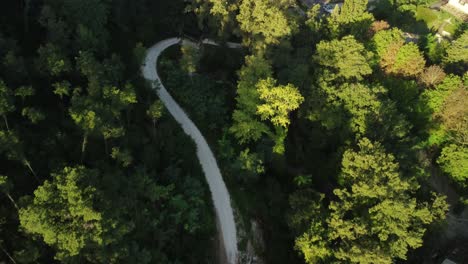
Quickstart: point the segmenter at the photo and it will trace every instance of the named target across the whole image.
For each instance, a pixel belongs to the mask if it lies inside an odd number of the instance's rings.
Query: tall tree
[[[18,212],[19,210],[19,208],[17,204],[11,195],[10,192],[13,186],[12,185],[7,176],[4,176],[0,175],[0,191],[4,193],[16,209]]]
[[[424,243],[422,239],[428,224],[443,219],[448,208],[444,197],[436,196],[431,203],[417,201],[416,192],[419,187],[413,178],[407,178],[401,175],[398,164],[392,154],[388,154],[380,144],[364,138],[359,142],[357,151],[350,149],[346,150],[343,156],[341,172],[339,180],[341,187],[334,190],[336,199],[332,200],[322,218],[318,215],[314,217],[305,233],[296,240],[296,246],[304,255],[307,263],[325,263],[336,262],[359,263],[392,263],[396,259],[406,259],[408,250],[420,247]]]
[[[239,13],[237,16],[237,20],[240,25],[240,29],[249,35],[246,39],[253,48],[257,50],[264,50],[269,45],[278,44],[280,40],[291,35],[297,26],[294,20],[293,20],[287,16],[286,11],[289,6],[284,4],[285,1],[254,0],[242,0],[242,1],[239,7]]]
[[[338,8],[336,8],[328,18],[328,27],[331,35],[335,37],[342,36],[346,34],[351,34],[358,38],[362,39],[366,34],[375,18],[367,11],[368,0],[345,0],[342,6]]]
[[[0,80],[0,114],[4,120],[4,123],[7,130],[10,130],[8,121],[7,114],[14,111],[15,109],[13,98],[13,93],[1,79]]]
[[[372,70],[369,64],[371,53],[365,50],[364,46],[361,43],[357,42],[353,36],[346,36],[340,40],[322,41],[318,44],[316,54],[314,57],[315,61],[320,65],[325,67],[326,71],[323,75],[325,79],[330,80],[336,79],[355,80],[362,80],[364,76],[371,74]]]
[[[236,105],[233,115],[233,124],[230,130],[241,143],[245,143],[258,140],[265,133],[269,131],[268,127],[257,118],[257,106],[261,103],[258,92],[255,85],[261,80],[272,76],[272,70],[270,62],[260,56],[248,56],[246,59],[246,64],[239,72],[239,78],[237,90]]]
[[[447,55],[444,59],[444,62],[457,65],[457,67],[462,73],[468,69],[468,30],[465,30],[458,38],[454,40],[448,48],[447,51]]]
[[[101,213],[95,210],[94,204],[99,192],[92,186],[88,185],[90,178],[98,177],[97,172],[80,167],[72,168],[66,167],[61,172],[53,174],[51,181],[47,180],[34,192],[34,197],[25,208],[21,208],[19,213],[21,225],[28,233],[36,234],[41,236],[47,244],[56,248],[57,252],[56,258],[61,260],[78,255],[83,248],[90,244],[101,245],[104,241],[104,236],[103,221]]]
[[[284,153],[284,140],[286,136],[289,125],[291,123],[289,115],[292,111],[296,110],[304,100],[298,89],[291,84],[285,85],[277,85],[275,80],[271,78],[267,78],[258,82],[256,86],[259,96],[263,103],[257,106],[257,113],[262,120],[270,120],[274,127],[276,132],[273,138],[275,144],[273,151],[280,154]]]

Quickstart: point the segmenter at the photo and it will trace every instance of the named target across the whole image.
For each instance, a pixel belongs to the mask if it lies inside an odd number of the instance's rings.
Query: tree
[[[343,155],[341,172],[339,180],[341,187],[334,190],[337,199],[331,201],[323,219],[319,216],[314,216],[306,232],[296,240],[296,246],[304,255],[308,263],[328,263],[335,262],[358,263],[393,263],[394,259],[406,259],[408,250],[420,247],[427,225],[444,218],[448,208],[444,197],[436,196],[430,204],[416,200],[416,192],[419,186],[415,182],[413,178],[404,178],[399,171],[399,166],[392,154],[388,154],[380,144],[364,138],[358,143],[359,151],[348,149]]]
[[[333,80],[339,78],[347,80],[362,80],[364,76],[371,74],[372,70],[368,62],[371,54],[367,52],[362,44],[358,42],[351,36],[346,36],[340,40],[322,41],[317,44],[317,51],[314,57],[315,61],[320,65],[326,67],[327,72],[323,74],[327,79]]]
[[[57,76],[63,73],[68,73],[71,69],[71,64],[68,58],[60,48],[48,42],[45,46],[41,46],[38,51],[39,55],[38,59],[36,63],[39,71],[46,75],[49,74],[52,76]]]
[[[368,32],[368,34],[372,37],[378,32],[384,30],[386,30],[390,28],[390,26],[387,21],[383,20],[378,20],[380,21],[374,21],[371,26]]]
[[[453,130],[458,126],[463,124],[462,120],[463,110],[463,105],[458,102],[457,96],[451,97],[451,101],[455,104],[445,104],[445,101],[458,89],[462,88],[463,84],[462,80],[458,75],[448,74],[442,82],[434,87],[434,89],[427,89],[420,95],[419,104],[419,112],[428,116],[431,122],[427,127],[429,135],[428,142],[429,145],[440,146],[445,142],[450,139],[450,135],[441,121],[445,119]],[[460,95],[464,94],[460,89]],[[440,117],[445,116],[444,119]],[[464,135],[462,133],[458,135]],[[453,136],[457,134],[452,134]]]
[[[52,181],[46,180],[35,192],[31,202],[24,208],[20,209],[19,214],[21,226],[29,233],[40,235],[44,240],[45,243],[56,248],[57,252],[56,258],[60,260],[78,255],[82,249],[90,244],[99,245],[103,243],[104,230],[103,229],[103,219],[101,213],[95,210],[94,205],[95,201],[98,197],[98,191],[93,187],[86,184],[90,178],[97,177],[97,172],[83,167],[77,167],[73,168],[67,167],[60,172],[52,174]]]
[[[289,113],[299,108],[304,99],[296,87],[291,84],[278,86],[273,78],[268,78],[258,82],[256,86],[260,98],[264,103],[258,106],[257,107],[257,113],[261,118],[263,120],[270,120],[274,126],[286,128],[290,125]]]
[[[452,91],[445,99],[440,112],[438,115],[440,117],[445,130],[449,132],[451,135],[452,140],[458,144],[466,146],[468,145],[468,91],[466,87],[461,86]]]
[[[0,191],[4,193],[11,202],[18,212],[19,210],[19,208],[12,196],[10,195],[10,191],[12,188],[13,187],[7,176],[4,176],[0,175]]]
[[[440,66],[436,65],[431,65],[424,70],[419,77],[419,81],[423,84],[428,87],[433,87],[443,81],[446,75],[442,68]]]
[[[425,60],[417,45],[413,43],[409,43],[405,44],[402,31],[396,27],[391,29],[377,32],[373,38],[373,46],[379,58],[380,65],[387,74],[391,74],[400,75],[406,77],[416,77],[423,71],[425,64]]]
[[[423,70],[425,66],[425,60],[422,54],[419,50],[417,45],[413,43],[409,43],[400,47],[399,44],[392,44],[388,47],[388,51],[382,58],[381,62],[381,66],[385,72],[390,74],[401,75],[405,77],[415,77],[419,75]]]
[[[38,182],[39,178],[33,169],[30,162],[27,157],[24,151],[24,146],[20,141],[15,131],[6,131],[0,130],[0,154],[5,154],[9,160],[19,161],[25,166],[26,166],[33,175]]]
[[[35,94],[35,90],[31,87],[33,86],[22,86],[18,88],[14,91],[15,96],[17,96],[21,98],[23,103],[24,103],[25,98],[33,96]]]
[[[400,139],[407,135],[411,126],[406,120],[404,116],[399,113],[395,104],[389,97],[387,89],[380,85],[373,85],[362,83],[346,83],[339,85],[333,85],[321,83],[319,87],[322,98],[315,98],[319,104],[310,106],[309,119],[320,122],[327,130],[333,130],[335,134],[343,136],[346,138],[350,136],[357,139],[364,137],[371,138],[377,140]]]
[[[276,1],[274,2],[267,0],[242,0],[237,17],[241,30],[249,35],[249,42],[253,47],[254,49],[261,50],[265,49],[269,45],[274,45],[278,44],[280,40],[291,35],[296,26],[295,22],[286,15],[286,10],[287,6],[282,6],[280,2]]]
[[[466,186],[468,178],[468,174],[466,173],[468,170],[468,149],[466,145],[462,145],[450,144],[442,149],[442,153],[437,160],[437,162],[441,167],[443,171],[450,175],[452,179],[463,186]]]
[[[155,100],[150,106],[146,113],[152,120],[153,124],[153,135],[157,134],[156,133],[156,124],[158,120],[162,117],[164,109],[164,107],[163,103],[159,100]]]
[[[71,84],[67,81],[61,81],[63,82],[58,82],[53,84],[53,89],[54,87],[53,93],[59,96],[61,100],[65,96],[69,96],[69,95],[71,88]]]
[[[299,108],[300,105],[304,100],[297,88],[290,84],[276,86],[276,80],[269,78],[259,81],[256,86],[259,96],[263,103],[257,106],[257,115],[259,115],[262,120],[269,120],[275,128],[275,135],[270,135],[275,142],[275,146],[273,147],[273,151],[280,154],[284,153],[284,140],[286,137],[289,124],[290,124],[289,113]]]
[[[181,48],[182,56],[180,60],[180,64],[182,69],[191,77],[193,76],[193,75],[197,70],[198,65],[201,58],[199,51],[196,47],[192,47],[191,45],[182,45]]]
[[[3,80],[0,79],[0,114],[3,118],[4,120],[5,126],[9,131],[9,126],[7,116],[7,114],[14,111],[15,109],[12,93],[12,92],[3,81]]]
[[[45,114],[41,111],[35,108],[31,107],[24,107],[21,112],[22,116],[26,117],[34,124],[36,124],[41,121],[45,119]]]
[[[127,167],[131,165],[133,161],[133,158],[130,151],[127,149],[123,149],[123,150],[117,147],[113,147],[115,148],[112,148],[111,157],[122,164],[123,167]]]
[[[380,59],[387,53],[390,46],[393,45],[400,47],[405,44],[404,43],[403,32],[399,29],[394,27],[388,30],[383,30],[379,31],[373,36],[372,41],[373,46],[376,53]]]
[[[88,136],[98,132],[104,139],[106,153],[108,153],[107,140],[113,138],[118,138],[124,135],[125,131],[120,121],[122,112],[129,109],[130,105],[137,102],[136,95],[133,86],[128,84],[120,89],[114,86],[106,86],[99,90],[94,90],[93,94],[82,96],[79,90],[75,89],[74,94],[71,100],[72,105],[69,111],[70,115],[75,123],[84,131],[82,146],[82,155],[84,155],[86,148]]]
[[[450,64],[451,63],[460,65],[460,68],[462,71],[467,69],[468,67],[468,54],[467,50],[468,42],[468,30],[465,30],[463,34],[460,35],[457,39],[453,41],[449,47],[447,49],[447,55],[444,59],[444,63],[445,62]]]
[[[242,67],[239,73],[239,79],[237,88],[236,107],[233,114],[233,124],[230,130],[242,144],[251,141],[256,141],[261,138],[262,134],[266,133],[269,131],[268,127],[257,118],[257,106],[261,104],[258,92],[256,88],[257,82],[272,76],[272,71],[270,62],[260,56],[248,56],[246,59],[246,65]]]
[[[340,8],[336,8],[328,18],[328,27],[330,32],[332,36],[336,37],[346,35],[344,34],[349,34],[353,35],[357,38],[362,38],[368,31],[374,19],[372,14],[368,13],[367,10],[368,0],[345,0],[343,4]]]

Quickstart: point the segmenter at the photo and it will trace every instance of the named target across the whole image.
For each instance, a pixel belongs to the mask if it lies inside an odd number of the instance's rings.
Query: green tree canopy
[[[89,244],[101,245],[103,242],[103,231],[102,215],[94,207],[95,200],[99,194],[95,188],[87,184],[89,179],[97,176],[97,172],[83,167],[70,168],[66,167],[60,172],[52,175],[53,179],[50,181],[46,181],[34,192],[34,196],[30,204],[26,207],[20,209],[20,221],[22,226],[27,232],[39,235],[43,238],[45,243],[56,248],[58,252],[56,256],[59,260],[78,255],[83,248]]]
[[[431,203],[421,202],[416,199],[416,193],[418,186],[413,179],[403,177],[399,171],[399,166],[392,154],[388,154],[380,144],[364,138],[359,142],[357,151],[350,149],[346,150],[343,156],[341,172],[339,180],[341,187],[334,190],[336,197],[330,204],[324,218],[314,217],[308,230],[296,240],[296,246],[304,255],[307,263],[328,263],[332,262],[363,263],[393,263],[394,259],[406,259],[408,250],[420,247],[423,242],[422,238],[428,224],[443,219],[448,208],[444,197],[435,197]]]
[[[450,175],[452,179],[463,186],[465,186],[468,184],[467,179],[468,181],[468,148],[466,145],[462,145],[450,144],[442,149],[441,154],[436,162],[441,165],[442,170]]]
[[[443,59],[447,63],[454,63],[460,65],[460,69],[466,71],[468,68],[468,30],[465,30],[463,34],[462,34],[456,39],[455,39],[447,49],[447,56]]]
[[[236,105],[233,115],[233,124],[230,130],[241,143],[246,143],[250,141],[255,141],[261,138],[262,134],[268,132],[268,127],[257,118],[257,108],[261,103],[258,92],[256,88],[257,83],[261,80],[272,76],[272,70],[270,62],[260,56],[248,56],[246,59],[246,63],[239,72],[239,78],[237,90]]]
[[[257,0],[242,0],[237,17],[241,30],[249,35],[251,43],[256,49],[264,49],[267,45],[278,44],[281,39],[290,36],[296,27],[296,23],[292,19],[287,17],[286,10],[289,7],[284,5],[281,1]]]
[[[318,44],[316,54],[314,57],[318,64],[325,67],[328,71],[323,75],[330,79],[342,78],[348,80],[362,80],[364,76],[371,74],[372,70],[369,64],[369,60],[371,55],[364,47],[361,43],[357,42],[353,36],[346,36],[340,40],[322,41]]]

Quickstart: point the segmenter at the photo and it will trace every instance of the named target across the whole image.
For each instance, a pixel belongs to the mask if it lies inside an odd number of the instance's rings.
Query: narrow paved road
[[[162,83],[156,69],[158,59],[161,53],[170,46],[181,43],[181,38],[170,38],[157,43],[148,50],[142,70],[143,76],[152,83],[152,87],[157,91],[159,97],[173,117],[182,127],[186,134],[194,140],[197,147],[197,155],[203,170],[211,192],[215,209],[220,225],[223,242],[229,264],[237,264],[237,241],[236,228],[229,194],[219,169],[215,158],[205,139],[199,130],[189,118],[168,92]],[[229,47],[237,48],[239,44],[228,44]],[[214,42],[207,40],[204,43],[216,45]]]

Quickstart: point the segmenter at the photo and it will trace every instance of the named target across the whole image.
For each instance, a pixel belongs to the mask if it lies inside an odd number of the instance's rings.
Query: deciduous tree
[[[19,214],[22,227],[29,233],[36,234],[42,237],[45,243],[57,249],[56,259],[64,259],[78,255],[82,249],[91,244],[100,245],[104,242],[103,238],[104,234],[102,214],[94,208],[94,204],[99,195],[97,190],[92,186],[88,185],[89,179],[97,176],[97,172],[93,170],[89,170],[82,167],[70,168],[66,167],[60,172],[52,175],[52,180],[47,180],[34,192],[34,196],[28,206],[21,208]]]
[[[399,171],[399,166],[392,154],[388,154],[380,144],[363,138],[358,144],[359,151],[348,149],[343,156],[340,178],[341,187],[334,190],[336,200],[331,201],[324,219],[320,219],[320,216],[314,217],[306,232],[296,240],[296,246],[304,255],[308,263],[325,263],[336,262],[359,263],[392,263],[396,259],[406,259],[408,250],[420,247],[423,242],[422,238],[428,224],[443,219],[448,208],[444,197],[436,196],[431,203],[418,201],[415,196],[418,186],[412,178],[404,178]]]
[[[280,40],[289,36],[290,36],[296,27],[296,23],[286,15],[286,9],[289,8],[280,2],[282,1],[256,0],[242,0],[237,17],[241,30],[249,35],[249,44],[258,50],[263,50],[268,45],[278,44]]]
[[[328,71],[323,74],[324,78],[333,80],[334,79],[341,78],[347,80],[362,80],[364,76],[371,74],[372,70],[369,64],[369,60],[371,55],[364,47],[361,43],[357,42],[353,36],[346,36],[340,40],[322,41],[317,45],[317,51],[314,57],[315,61],[322,66],[326,67]]]

